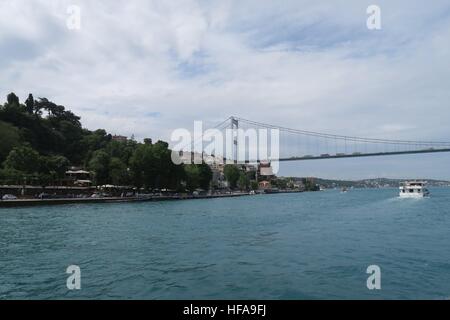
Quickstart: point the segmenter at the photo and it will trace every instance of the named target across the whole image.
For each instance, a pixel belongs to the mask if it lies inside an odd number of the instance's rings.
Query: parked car
[[[16,196],[9,194],[5,194],[4,196],[3,194],[2,200],[16,200],[17,198]]]

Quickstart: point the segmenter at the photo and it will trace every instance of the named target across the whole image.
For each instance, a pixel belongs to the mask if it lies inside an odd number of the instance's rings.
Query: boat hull
[[[428,197],[428,194],[416,193],[400,193],[399,196],[401,198],[423,198]]]

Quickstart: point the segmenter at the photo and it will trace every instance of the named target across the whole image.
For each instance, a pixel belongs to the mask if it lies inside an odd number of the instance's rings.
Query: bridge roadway
[[[294,161],[315,160],[332,159],[347,158],[366,157],[379,156],[402,155],[411,154],[434,153],[450,152],[450,148],[443,148],[441,149],[430,149],[418,150],[404,151],[388,152],[366,153],[339,154],[325,154],[318,156],[310,156],[308,155],[300,157],[296,157],[282,158],[278,159],[278,161]],[[260,163],[262,160],[253,161],[248,160],[244,163]],[[263,162],[267,162],[264,159]],[[271,159],[273,161],[275,160]]]

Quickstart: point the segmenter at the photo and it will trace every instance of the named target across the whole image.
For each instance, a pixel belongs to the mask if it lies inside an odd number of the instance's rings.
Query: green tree
[[[236,188],[238,180],[240,176],[240,172],[239,168],[235,165],[231,164],[227,164],[224,168],[224,175],[229,184],[230,188],[234,189],[235,188]]]
[[[60,155],[53,155],[55,156],[51,156],[41,157],[41,163],[43,167],[44,168],[40,171],[43,172],[48,173],[49,175],[55,179],[61,179],[64,177],[68,167],[70,164],[69,160],[65,157]]]
[[[83,136],[83,130],[77,125],[67,120],[63,120],[58,123],[59,129],[58,131],[61,136],[61,140],[62,145],[58,147],[58,151],[66,157],[76,163],[80,163],[83,158],[83,146],[82,142]]]
[[[248,190],[250,185],[250,180],[247,175],[243,172],[241,172],[238,181],[238,185],[240,190],[245,191],[243,190]]]
[[[171,151],[168,147],[167,142],[159,141],[154,144],[138,144],[129,160],[129,165],[132,175],[134,184],[139,187],[143,186],[147,188],[164,188],[177,189],[181,180],[184,176],[185,172],[182,167],[174,164],[171,160]]]
[[[137,145],[137,143],[129,140],[129,141],[124,142],[120,141],[110,141],[107,145],[105,149],[105,151],[109,153],[111,157],[119,158],[124,164],[128,163],[133,153],[133,152]]]
[[[28,146],[20,146],[12,149],[4,163],[5,168],[20,171],[26,173],[34,173],[39,172],[40,166],[40,160],[39,153],[30,147]]]
[[[305,189],[305,191],[319,191],[320,189],[320,188],[317,184],[316,185],[312,179],[303,178],[302,181],[304,185]]]
[[[144,187],[148,188],[153,186],[152,183],[153,183],[155,170],[154,165],[154,159],[151,145],[138,145],[134,151],[130,159],[130,167],[132,174],[133,182],[135,186],[140,187]]]
[[[9,153],[14,147],[19,145],[20,139],[19,130],[15,127],[8,123],[0,121],[0,135],[1,139],[0,144],[0,165],[4,161]]]
[[[205,189],[203,190],[208,190],[210,189],[210,185],[213,175],[212,171],[210,167],[210,166],[205,163],[203,163],[198,165],[197,164],[199,171],[199,176],[200,174],[199,182],[200,188]]]
[[[85,149],[92,151],[94,151],[105,148],[111,140],[111,136],[107,134],[107,132],[103,129],[98,129],[98,130],[91,132],[86,130],[84,133],[83,139],[82,143]]]
[[[15,93],[11,93],[7,95],[7,104],[10,106],[14,106],[19,107],[20,103],[19,99]]]
[[[210,167],[205,163],[200,164],[189,164],[184,166],[186,185],[187,189],[192,192],[199,188],[206,190],[210,190],[210,185],[212,178],[212,171]]]
[[[156,188],[169,188],[170,183],[169,178],[171,174],[172,164],[170,156],[170,151],[168,148],[168,143],[162,141],[158,141],[153,145],[147,145],[152,151],[153,160],[152,169],[153,180],[151,183],[152,186]]]
[[[287,187],[287,180],[280,178],[276,179],[275,178],[272,182],[272,185],[275,187],[277,187],[281,189],[286,189]]]
[[[129,182],[129,178],[128,169],[121,159],[117,158],[113,157],[115,158],[111,158],[109,166],[109,174],[111,182],[115,185],[127,185]]]
[[[25,103],[27,112],[30,114],[33,114],[34,108],[34,98],[32,94],[30,93]]]
[[[23,182],[23,172],[8,168],[3,168],[5,169],[0,169],[0,184],[4,184],[9,185],[19,184]]]
[[[186,179],[186,187],[191,193],[200,187],[200,170],[198,166],[194,164],[189,164],[184,166],[185,175]]]
[[[93,156],[89,162],[89,169],[93,171],[96,183],[99,185],[107,184],[109,179],[109,169],[110,157],[104,150],[99,150],[94,152]]]

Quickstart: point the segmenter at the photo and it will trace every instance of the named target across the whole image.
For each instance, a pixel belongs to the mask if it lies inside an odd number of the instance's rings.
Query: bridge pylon
[[[233,149],[232,154],[234,163],[237,164],[238,162],[238,136],[239,122],[234,116],[230,117],[232,134],[233,144]]]

